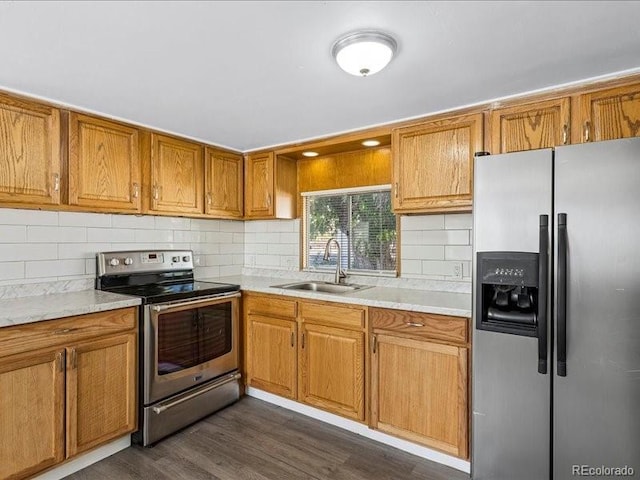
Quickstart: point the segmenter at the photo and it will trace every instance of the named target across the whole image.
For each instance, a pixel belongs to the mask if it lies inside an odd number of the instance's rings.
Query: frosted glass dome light
[[[367,76],[375,74],[384,68],[391,60],[396,51],[397,45],[396,41],[389,35],[375,31],[361,31],[346,36],[340,39],[333,45],[332,53],[338,64],[343,70],[350,74],[357,76]]]

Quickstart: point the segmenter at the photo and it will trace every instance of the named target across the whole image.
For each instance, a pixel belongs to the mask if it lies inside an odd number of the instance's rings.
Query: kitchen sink
[[[348,284],[339,284],[324,282],[304,281],[306,282],[300,282],[281,285],[274,285],[271,287],[293,290],[313,291],[318,292],[339,294],[357,291],[371,287],[366,285]]]

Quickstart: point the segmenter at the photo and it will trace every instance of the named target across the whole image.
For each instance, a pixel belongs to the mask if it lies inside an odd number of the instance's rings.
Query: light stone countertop
[[[242,290],[261,293],[274,294],[303,298],[379,307],[454,316],[471,317],[471,294],[467,293],[449,292],[375,286],[370,288],[349,293],[335,294],[277,288],[272,286],[305,281],[298,278],[267,277],[241,275],[217,278],[201,279],[206,281],[240,284]]]
[[[10,326],[91,313],[141,305],[141,301],[139,298],[96,290],[84,290],[72,292],[4,299],[0,299],[0,327]]]

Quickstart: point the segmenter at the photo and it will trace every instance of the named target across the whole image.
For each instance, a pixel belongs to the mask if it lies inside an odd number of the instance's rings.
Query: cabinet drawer
[[[334,304],[324,304],[300,302],[301,318],[303,322],[318,323],[329,325],[334,325],[346,328],[362,329],[365,325],[365,309],[360,307]]]
[[[21,352],[60,345],[69,345],[78,341],[133,329],[137,323],[137,307],[130,307],[124,309],[120,309],[52,320],[25,324],[9,327],[0,328],[0,357],[6,356]]]
[[[247,295],[244,302],[245,314],[258,314],[283,318],[296,318],[297,314],[296,302],[291,300],[284,299],[274,296],[251,296]]]
[[[374,330],[383,330],[402,333],[418,337],[429,338],[451,342],[462,343],[468,343],[468,318],[438,315],[416,312],[375,308],[369,308],[370,321]]]

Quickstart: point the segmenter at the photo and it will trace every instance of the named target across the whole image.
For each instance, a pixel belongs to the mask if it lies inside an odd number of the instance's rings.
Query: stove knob
[[[120,260],[117,258],[111,258],[110,262],[109,260],[109,265],[113,267],[120,265]]]
[[[180,257],[179,256],[175,256],[173,257],[172,258],[172,262],[176,263],[180,261]]]
[[[188,262],[190,261],[190,257],[188,256],[183,256],[182,258],[183,262]]]
[[[124,264],[127,265],[132,265],[133,263],[133,258],[129,257],[128,257],[124,259]]]

